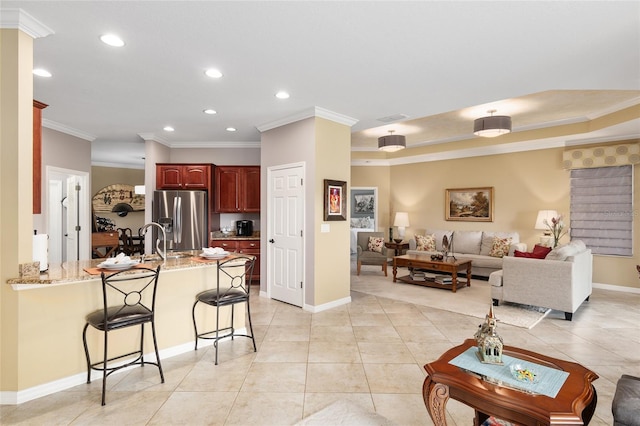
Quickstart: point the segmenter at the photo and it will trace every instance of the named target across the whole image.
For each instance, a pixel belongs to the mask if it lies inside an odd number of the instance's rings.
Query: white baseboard
[[[624,292],[636,294],[640,294],[640,288],[635,288],[631,287],[614,285],[608,284],[596,283],[592,283],[592,287],[595,288],[613,291]]]
[[[337,307],[351,302],[351,296],[349,296],[344,298],[333,301],[325,304],[319,305],[309,305],[305,304],[303,308],[304,310],[309,312],[316,313]]]
[[[0,391],[0,405],[17,405],[80,385],[85,384],[87,376],[86,371],[77,374],[19,391]],[[160,358],[163,360],[194,350],[195,341],[191,341],[186,343],[159,351]],[[201,348],[213,345],[213,340],[203,340],[197,345]],[[92,371],[91,376],[91,380],[98,380],[102,378],[102,374],[98,371]],[[146,360],[156,362],[155,352],[144,355]],[[115,372],[112,374],[119,374],[136,367],[135,365]],[[246,328],[236,330],[237,334],[247,334]],[[229,337],[220,340],[231,339]]]

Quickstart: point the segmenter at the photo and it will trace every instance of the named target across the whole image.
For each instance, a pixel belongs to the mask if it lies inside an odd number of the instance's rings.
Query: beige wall
[[[350,186],[350,127],[320,118],[315,119],[315,147],[316,167],[314,183],[315,191],[314,216],[314,226],[312,231],[315,235],[315,272],[314,305],[320,305],[350,297],[349,222],[349,212],[344,212],[347,220],[324,222],[324,179],[329,179],[347,182],[345,197],[347,211],[350,207],[348,192]],[[324,223],[330,225],[330,232],[320,232],[320,226]]]
[[[570,185],[569,172],[561,168],[562,148],[534,151],[402,165],[390,166],[389,219],[397,211],[408,211],[411,225],[407,230],[407,238],[428,228],[462,230],[517,231],[530,250],[538,241],[541,231],[533,229],[538,209],[553,209],[564,214],[569,221]],[[494,222],[462,222],[445,220],[445,188],[494,187]],[[630,257],[594,256],[593,281],[597,283],[640,288],[636,270],[637,258]],[[358,186],[380,186],[383,173],[378,171],[382,167],[352,167],[352,182]],[[640,232],[640,221],[635,213],[634,236]],[[634,238],[634,254],[640,251],[639,240]],[[384,209],[386,199],[379,193],[380,207]],[[640,177],[635,173],[634,187],[638,188]],[[634,202],[637,207],[639,201],[637,189],[634,193]],[[568,242],[568,236],[561,241]]]

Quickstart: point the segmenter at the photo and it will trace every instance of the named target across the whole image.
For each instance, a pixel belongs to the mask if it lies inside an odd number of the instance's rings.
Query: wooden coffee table
[[[396,256],[393,259],[393,282],[400,281],[407,283],[437,288],[448,289],[455,293],[457,288],[465,286],[465,282],[458,282],[457,278],[459,270],[466,270],[466,287],[471,285],[471,270],[472,262],[468,259],[456,259],[449,257],[441,261],[435,260],[431,260],[430,255],[406,254],[408,255]],[[401,277],[397,277],[397,267],[407,267],[410,269],[422,269],[432,271],[449,273],[452,277],[452,281],[451,285],[441,284],[430,278],[423,280],[413,280],[409,275]]]
[[[423,398],[428,411],[436,426],[446,426],[446,403],[450,397],[474,408],[475,412],[474,425],[479,426],[490,416],[521,425],[587,425],[591,419],[597,403],[597,394],[592,382],[598,378],[597,374],[579,364],[550,357],[514,347],[504,346],[503,354],[570,373],[554,398],[543,395],[524,392],[492,383],[449,363],[453,359],[477,343],[472,339],[468,339],[461,345],[453,348],[446,352],[437,360],[424,366],[427,373],[423,386]]]

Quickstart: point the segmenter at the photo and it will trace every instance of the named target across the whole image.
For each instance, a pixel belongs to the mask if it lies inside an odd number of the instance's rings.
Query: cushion
[[[384,246],[384,238],[380,237],[369,237],[368,248],[369,251],[378,252],[378,253],[382,253],[382,249]]]
[[[491,232],[483,231],[480,252],[481,255],[489,256],[493,245],[493,241],[494,237],[506,238],[511,237],[513,244],[519,243],[519,234],[516,232]]]
[[[415,235],[416,241],[416,250],[422,251],[426,251],[435,252],[436,250],[436,244],[435,237],[432,233],[431,235]]]
[[[453,238],[453,250],[455,253],[472,254],[480,254],[480,250],[482,239],[482,231],[455,231]]]
[[[512,241],[511,237],[503,238],[498,237],[494,237],[493,241],[492,248],[489,254],[490,256],[495,257],[501,258],[508,255],[510,246]]]
[[[574,240],[570,242],[570,243],[556,247],[547,254],[546,259],[549,260],[556,260],[563,261],[567,259],[568,257],[573,256],[587,249],[584,242],[580,240]]]
[[[436,246],[436,250],[434,251],[442,251],[443,249],[442,243],[443,237],[445,234],[450,241],[453,231],[447,230],[426,230],[424,235],[433,235],[435,239]]]
[[[524,252],[515,250],[514,257],[521,257],[539,259],[544,259],[547,255],[552,249],[549,247],[542,246],[536,244],[534,247],[532,252]]]

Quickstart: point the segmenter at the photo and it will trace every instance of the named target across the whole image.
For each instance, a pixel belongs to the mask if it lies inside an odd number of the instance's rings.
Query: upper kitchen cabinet
[[[218,213],[233,213],[242,212],[253,213],[260,212],[260,166],[217,166],[215,169],[215,203],[214,210]]]
[[[211,179],[212,164],[178,164],[156,163],[156,189],[165,190],[169,190],[173,189],[180,190],[203,189],[207,190],[210,189]]]

